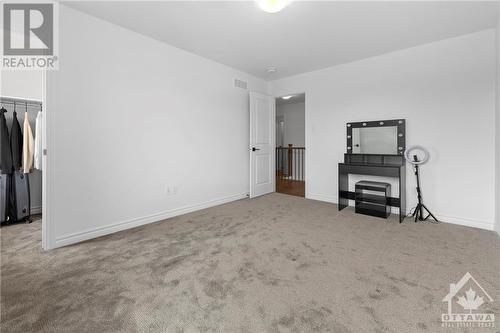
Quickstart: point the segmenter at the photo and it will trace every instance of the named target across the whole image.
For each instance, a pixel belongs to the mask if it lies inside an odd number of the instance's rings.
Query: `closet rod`
[[[0,97],[0,104],[7,104],[19,106],[24,106],[28,105],[29,106],[42,107],[42,103],[41,101],[25,99],[6,97]]]

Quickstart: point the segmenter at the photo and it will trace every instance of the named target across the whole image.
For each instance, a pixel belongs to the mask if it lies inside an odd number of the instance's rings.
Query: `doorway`
[[[41,239],[41,247],[45,250],[52,248],[49,243],[47,211],[46,160],[46,103],[46,72],[35,70],[2,71],[2,93],[0,97],[0,102],[5,120],[3,130],[7,134],[3,139],[3,147],[10,147],[11,158],[9,163],[4,157],[4,168],[9,169],[6,165],[12,165],[11,172],[4,172],[3,176],[4,186],[0,186],[0,222],[1,227],[11,228],[22,233],[42,233],[35,239]],[[30,223],[29,227],[24,223]]]
[[[305,93],[295,94],[282,96],[275,99],[276,117],[276,141],[275,156],[276,166],[275,170],[276,176],[276,192],[297,196],[305,197],[305,171],[306,162],[305,133]]]

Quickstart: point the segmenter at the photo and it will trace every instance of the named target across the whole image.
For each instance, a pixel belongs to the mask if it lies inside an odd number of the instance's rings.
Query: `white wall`
[[[496,230],[500,235],[500,18],[496,30]],[[499,4],[499,17],[500,15],[500,2]]]
[[[248,81],[249,90],[267,92],[267,83],[243,73],[60,5],[60,70],[49,73],[47,93],[48,107],[51,113],[47,121],[52,131],[47,138],[49,198],[51,246],[60,246],[190,211],[244,197],[248,192],[249,157],[248,122],[248,91],[233,87],[234,77]],[[167,195],[167,187],[177,188],[177,194]]]
[[[4,96],[43,101],[43,91],[44,77],[42,71],[34,70],[1,70],[0,83],[0,95]],[[41,213],[42,201],[42,175],[40,171],[36,170],[29,174],[30,185],[31,207],[31,213]],[[37,109],[29,108],[28,116],[33,133],[35,136],[35,124]],[[9,132],[11,128],[13,106],[9,105],[4,105],[8,112],[6,116]],[[25,108],[21,106],[16,108],[19,122],[21,123],[21,128],[24,120],[24,114]]]
[[[5,96],[23,98],[38,100],[43,100],[43,75],[42,71],[36,70],[1,70],[1,77],[0,81],[1,83],[0,87],[1,95]]]
[[[276,106],[276,116],[283,116],[285,124],[284,137],[284,146],[287,147],[289,143],[296,147],[305,147],[305,102],[298,102],[300,103],[278,104]]]
[[[337,163],[341,162],[346,148],[346,134],[345,123],[353,121],[376,120],[403,118],[407,120],[407,145],[419,144],[428,148],[432,156],[428,164],[421,168],[424,201],[443,221],[493,229],[495,209],[495,186],[492,180],[495,176],[495,31],[492,29],[433,43],[271,82],[270,88],[274,96],[281,96],[299,91],[306,93],[306,149],[308,153],[306,168],[306,197],[337,203]],[[409,207],[414,206],[416,199],[412,169],[408,168],[407,194]]]

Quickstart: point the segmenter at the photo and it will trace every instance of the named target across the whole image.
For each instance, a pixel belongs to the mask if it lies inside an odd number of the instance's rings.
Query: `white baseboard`
[[[437,219],[442,222],[454,224],[471,227],[488,230],[494,230],[494,222],[490,221],[472,219],[455,217],[436,214]]]
[[[55,248],[77,243],[106,235],[151,223],[160,221],[177,216],[204,209],[216,206],[230,202],[242,199],[247,197],[247,193],[243,193],[208,201],[201,203],[161,212],[147,216],[135,218],[112,224],[105,226],[63,236],[56,238]]]
[[[309,194],[305,197],[308,199],[314,200],[327,202],[337,204],[338,202],[337,197],[332,196],[328,195],[316,194],[307,193]]]
[[[244,193],[208,201],[202,203],[161,212],[147,216],[127,220],[105,226],[63,236],[57,238],[55,244],[55,248],[77,243],[87,240],[151,223],[160,221],[177,216],[227,203],[248,197],[246,193]],[[455,224],[489,230],[494,230],[494,225],[492,222],[454,217],[441,215],[437,215],[438,219],[443,222]],[[322,201],[337,204],[337,198],[333,196],[317,194],[309,194],[307,199]],[[32,207],[32,212],[39,210],[41,213],[41,207]]]
[[[455,224],[465,226],[494,231],[494,221],[489,221],[479,220],[467,218],[462,218],[450,216],[435,214],[439,221],[447,223]],[[306,199],[309,199],[327,202],[335,204],[338,204],[338,200],[336,196],[327,195],[319,194],[313,194],[309,193]],[[393,211],[394,213],[398,211]]]

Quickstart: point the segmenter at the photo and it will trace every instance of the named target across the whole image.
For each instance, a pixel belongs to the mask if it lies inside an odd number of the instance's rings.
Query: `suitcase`
[[[0,223],[4,223],[8,221],[9,213],[10,201],[10,195],[11,175],[7,174],[0,174]]]
[[[30,217],[30,198],[29,179],[28,174],[25,174],[19,171],[15,171],[12,176],[11,207],[10,211],[10,215],[13,221],[20,221],[26,219]]]

